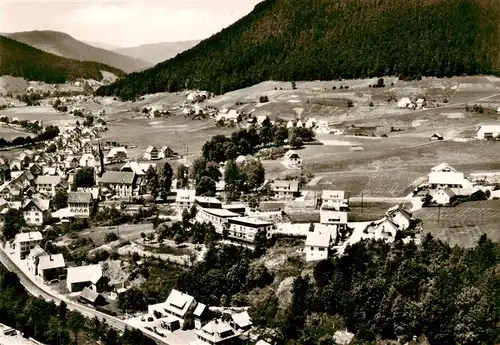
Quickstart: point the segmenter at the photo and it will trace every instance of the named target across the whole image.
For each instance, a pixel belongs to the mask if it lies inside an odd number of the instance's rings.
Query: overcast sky
[[[101,42],[115,46],[127,47],[150,43],[189,40],[206,38],[231,24],[251,11],[260,0],[191,0],[137,1],[41,1],[10,1],[0,0],[0,32],[5,33],[34,30],[53,30],[65,32],[80,40]]]

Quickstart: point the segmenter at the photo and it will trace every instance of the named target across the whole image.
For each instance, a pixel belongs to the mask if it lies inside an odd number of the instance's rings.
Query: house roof
[[[196,194],[196,190],[177,190],[176,201],[177,202],[183,201],[182,202],[186,201],[186,199],[190,202],[194,202]]]
[[[194,297],[187,294],[181,292],[173,288],[166,301],[166,306],[164,307],[168,310],[174,311],[176,315],[180,315],[183,317],[187,312],[189,308],[194,300]]]
[[[131,161],[133,162],[128,162],[123,165],[120,170],[121,171],[131,171],[135,173],[137,175],[145,175],[150,167],[156,168],[154,167],[157,166],[153,163],[139,163],[135,161]]]
[[[214,343],[219,342],[222,340],[237,336],[237,335],[228,323],[221,320],[212,320],[204,326],[201,330],[202,337],[207,338]]]
[[[100,294],[92,290],[87,287],[85,287],[80,293],[80,297],[81,297],[87,300],[92,303],[95,303],[99,297],[100,295]]]
[[[235,313],[231,315],[232,319],[238,326],[242,328],[247,327],[252,325],[252,322],[249,315],[247,311],[242,311],[244,312],[236,313]]]
[[[100,179],[98,184],[133,184],[135,177],[135,173],[133,172],[110,171],[106,171]]]
[[[322,193],[322,197],[320,197],[324,200],[340,199],[344,199],[346,198],[345,191],[335,190],[323,190]]]
[[[322,209],[320,212],[320,223],[323,224],[347,224],[348,221],[347,216],[347,212],[341,211],[332,210],[328,210]]]
[[[451,166],[447,163],[442,163],[438,165],[437,165],[432,168],[431,167],[431,172],[440,172],[445,169],[450,170],[453,172],[456,172],[456,169]]]
[[[449,196],[448,197],[452,198],[453,197],[457,195],[449,188],[442,188],[437,190],[431,195],[433,196],[440,192],[442,192]]]
[[[212,197],[196,196],[194,200],[200,203],[205,203],[218,204],[222,204],[222,202],[216,198]]]
[[[44,184],[56,185],[60,183],[61,183],[61,177],[59,176],[43,175],[41,175],[37,177],[35,182],[37,185]]]
[[[495,133],[500,132],[500,124],[482,124],[478,130],[479,131],[491,132]]]
[[[90,203],[92,198],[92,197],[91,193],[81,192],[69,192],[68,194],[68,198],[67,202],[70,203]]]
[[[326,231],[311,231],[313,232],[308,232],[307,235],[305,244],[306,246],[321,247],[325,247],[325,248],[330,246],[331,239],[331,235],[330,232]]]
[[[275,190],[283,188],[288,188],[289,191],[294,192],[298,192],[299,188],[299,183],[298,181],[288,180],[275,180],[273,186]]]
[[[388,230],[385,226],[389,226],[390,229],[393,229],[394,233],[398,231],[399,229],[399,228],[398,224],[397,224],[389,218],[387,217],[385,217],[381,222],[376,225],[376,229],[382,229],[386,232],[388,232]]]
[[[431,172],[429,175],[429,184],[442,184],[446,185],[455,184],[461,185],[466,180],[464,174],[459,172],[455,172],[451,171],[453,172]]]
[[[154,146],[150,145],[146,150],[146,153],[150,153],[155,151],[158,152],[157,148]]]
[[[35,198],[33,199],[29,199],[25,200],[23,206],[20,208],[24,209],[29,206],[31,205],[35,205],[40,211],[45,211],[49,209],[50,205],[50,200],[44,199],[39,199]]]
[[[408,211],[403,208],[402,204],[398,204],[388,209],[388,210],[386,213],[387,217],[388,216],[397,211],[399,211],[410,220],[412,218],[412,214]]]
[[[443,138],[443,137],[444,136],[439,133],[435,133],[430,137]]]
[[[69,267],[67,271],[67,283],[75,283],[90,282],[95,284],[99,281],[102,276],[102,268],[100,264],[91,265],[74,267]]]
[[[46,254],[45,250],[41,248],[41,247],[37,245],[31,250],[28,256],[28,258],[32,259],[32,260],[37,258],[41,256]]]
[[[48,254],[50,255],[44,255],[39,257],[39,262],[38,266],[39,270],[44,270],[57,268],[61,268],[66,266],[63,254],[56,254],[52,255]]]
[[[202,303],[198,303],[193,313],[194,316],[201,317],[203,313],[206,309],[207,307],[206,305]]]
[[[16,234],[15,238],[15,242],[20,242],[37,241],[41,241],[43,238],[42,234],[40,232],[36,231],[37,232],[28,232],[20,233]]]
[[[271,344],[263,340],[258,340],[260,341],[257,341],[255,345],[271,345]]]
[[[237,217],[229,218],[229,223],[239,224],[247,226],[255,226],[259,227],[264,226],[269,226],[273,224],[272,222],[265,221],[258,219],[249,217],[245,217],[239,216],[236,213]]]

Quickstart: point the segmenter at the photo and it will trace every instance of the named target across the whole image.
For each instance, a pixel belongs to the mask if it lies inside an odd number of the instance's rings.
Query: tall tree
[[[4,234],[5,239],[10,240],[14,238],[20,231],[25,223],[22,212],[16,209],[10,208],[6,213],[4,217],[3,236]]]
[[[166,200],[168,195],[170,192],[172,183],[173,171],[169,163],[165,161],[163,168],[160,173],[158,181],[160,190],[160,195],[163,200]]]
[[[160,190],[158,175],[155,169],[151,166],[147,169],[146,176],[147,189],[148,191],[155,200],[158,197]]]
[[[75,181],[76,186],[79,187],[91,187],[95,185],[94,172],[94,168],[92,167],[82,167],[76,172]]]

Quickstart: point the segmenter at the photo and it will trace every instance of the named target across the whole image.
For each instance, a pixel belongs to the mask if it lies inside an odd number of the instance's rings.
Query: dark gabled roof
[[[68,194],[68,198],[67,202],[70,203],[90,203],[92,198],[92,197],[91,193],[81,192],[69,192]]]
[[[135,176],[136,175],[132,172],[110,171],[106,171],[103,175],[99,181],[100,184],[133,184]]]
[[[92,303],[95,303],[98,299],[100,295],[100,294],[92,290],[87,287],[85,287],[80,293],[80,297],[81,297]]]

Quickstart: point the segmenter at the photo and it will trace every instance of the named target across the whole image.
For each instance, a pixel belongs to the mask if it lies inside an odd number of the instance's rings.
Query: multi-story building
[[[227,228],[229,237],[248,242],[253,242],[257,233],[263,231],[267,234],[272,229],[273,223],[253,218],[237,216],[227,219]]]
[[[29,254],[31,250],[41,243],[43,238],[41,232],[35,231],[37,232],[32,232],[18,233],[15,238],[15,248],[16,254],[18,258],[23,259]]]
[[[90,216],[92,200],[92,194],[84,192],[68,192],[68,198],[67,202],[68,204],[69,210],[75,217],[82,218],[87,218]]]

